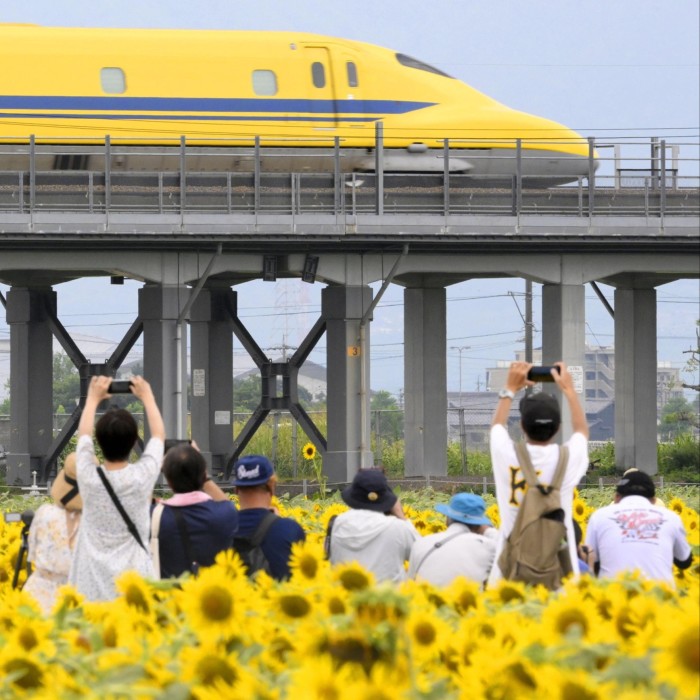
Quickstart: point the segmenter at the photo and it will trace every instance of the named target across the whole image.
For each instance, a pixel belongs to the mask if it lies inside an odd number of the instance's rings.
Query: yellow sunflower
[[[53,674],[54,668],[50,668],[32,653],[6,644],[4,648],[0,649],[0,675],[3,685],[12,689],[19,694],[32,694],[37,693],[45,689],[48,683],[53,683]]]
[[[316,658],[309,658],[299,667],[291,671],[291,675],[287,697],[292,698],[302,698],[306,700],[354,700],[354,696],[350,692],[348,687],[353,679],[353,671],[346,666],[336,667],[332,660],[326,656],[321,656]]]
[[[654,658],[654,668],[660,679],[674,686],[680,698],[696,698],[700,682],[700,629],[697,616],[697,597],[694,601],[686,599],[681,610],[670,618],[666,619],[657,641],[658,651]]]
[[[237,632],[245,614],[246,604],[245,599],[248,586],[230,581],[217,566],[201,570],[199,577],[184,580],[179,595],[179,604],[191,626],[201,638],[209,638],[213,635],[227,635]]]
[[[319,540],[314,541],[307,539],[304,541],[296,543],[292,546],[290,565],[293,581],[315,581],[321,572],[329,568],[329,564],[324,558],[323,546]]]
[[[567,639],[586,639],[590,641],[600,627],[601,620],[594,602],[570,591],[566,595],[552,596],[542,614],[542,626],[546,636],[548,631],[552,640]]]
[[[472,581],[460,576],[455,579],[444,591],[449,605],[462,615],[478,608],[482,605],[481,586],[476,582]]]
[[[694,547],[700,546],[700,517],[697,512],[687,507],[682,513],[681,517],[689,544]]]
[[[195,686],[199,685],[207,687],[218,686],[223,686],[229,689],[234,688],[240,683],[242,676],[248,674],[245,670],[245,665],[240,662],[236,654],[230,652],[211,641],[197,647],[185,647],[182,651],[179,658],[183,681],[191,683]]]
[[[440,618],[430,611],[425,610],[411,613],[406,621],[405,627],[413,656],[419,660],[426,660],[437,656],[451,634],[449,626]]]
[[[39,619],[23,617],[18,617],[15,626],[9,632],[7,636],[7,641],[9,645],[22,650],[33,656],[40,654],[51,657],[55,652],[55,645],[51,637],[51,633],[53,629],[53,622],[49,619]]]
[[[302,454],[304,458],[309,461],[314,459],[316,455],[316,449],[313,443],[307,442],[302,449]]]
[[[668,505],[668,508],[676,513],[680,516],[682,516],[685,509],[685,505],[682,499],[678,498],[679,497],[675,497],[671,499]]]
[[[368,571],[357,562],[350,562],[337,565],[334,567],[333,574],[334,579],[341,584],[344,589],[348,591],[357,591],[366,589],[372,587],[375,581],[373,573]]]
[[[152,611],[153,603],[153,592],[141,575],[134,571],[127,571],[118,578],[115,583],[116,589],[122,595],[124,603],[135,612],[140,614],[147,615]]]
[[[315,606],[312,597],[300,589],[296,589],[288,585],[277,590],[272,596],[272,610],[282,620],[289,622],[296,622],[313,618],[315,615]]]

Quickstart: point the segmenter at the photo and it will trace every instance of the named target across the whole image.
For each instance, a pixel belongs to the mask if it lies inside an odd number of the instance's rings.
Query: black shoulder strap
[[[327,525],[326,535],[324,541],[324,558],[329,561],[330,558],[330,552],[331,538],[332,530],[334,523],[338,516],[336,515],[331,516]]]
[[[270,511],[263,518],[255,531],[249,540],[251,548],[257,547],[261,544],[275,520],[277,520],[279,516]]]
[[[191,573],[197,574],[199,569],[199,565],[193,551],[191,542],[184,517],[179,507],[172,507],[166,506],[172,511],[179,530],[185,554],[189,563],[188,568]]]
[[[97,466],[97,471],[105,487],[113,502],[123,519],[129,531],[144,551],[148,552],[142,541],[137,529],[119,500],[104,472],[101,466]]]

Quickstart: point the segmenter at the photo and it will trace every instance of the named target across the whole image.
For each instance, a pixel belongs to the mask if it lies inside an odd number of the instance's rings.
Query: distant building
[[[614,379],[615,361],[614,346],[587,346],[585,353],[585,395],[587,406],[590,399],[615,401],[615,384]],[[657,367],[657,413],[670,399],[684,396],[679,368],[672,367],[670,362],[659,361]],[[486,370],[486,380],[487,390],[496,392],[503,387],[511,361],[498,361],[497,366]],[[542,349],[538,348],[533,350],[533,364],[542,364]],[[524,351],[517,351],[515,360],[524,361]]]
[[[460,442],[463,434],[467,448],[471,450],[488,451],[489,435],[493,415],[499,398],[497,392],[461,392],[448,392],[448,410],[447,414],[448,442]],[[586,416],[589,424],[591,441],[610,441],[614,439],[614,401],[609,399],[588,399],[586,403]],[[521,439],[519,404],[517,398],[511,405],[508,423],[509,432],[514,439]]]

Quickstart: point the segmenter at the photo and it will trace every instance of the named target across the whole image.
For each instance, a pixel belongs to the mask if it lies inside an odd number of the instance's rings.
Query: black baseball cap
[[[523,396],[519,405],[523,430],[530,438],[539,441],[549,440],[559,429],[561,421],[561,413],[559,404],[556,398],[548,393],[540,392]]]
[[[616,486],[616,492],[623,497],[631,495],[638,495],[650,499],[655,497],[655,486],[653,480],[647,473],[637,470],[628,470],[623,476]]]

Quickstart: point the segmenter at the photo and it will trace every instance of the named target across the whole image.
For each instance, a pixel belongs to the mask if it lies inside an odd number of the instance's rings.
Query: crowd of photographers
[[[681,519],[656,501],[653,480],[641,471],[626,472],[616,487],[615,503],[592,516],[585,545],[577,541],[571,510],[574,489],[588,466],[588,428],[571,376],[563,362],[534,377],[529,363],[513,362],[495,412],[491,432],[491,452],[501,524],[497,530],[486,516],[482,497],[462,492],[435,508],[446,517],[446,530],[423,538],[408,519],[381,469],[361,469],[341,495],[349,510],[330,520],[326,536],[326,553],[331,563],[357,562],[372,572],[378,581],[400,581],[410,577],[445,586],[459,575],[483,585],[494,585],[502,577],[557,589],[564,576],[590,570],[607,577],[634,567],[648,577],[673,584],[673,565],[686,569],[693,561]],[[232,482],[239,499],[238,509],[208,475],[206,464],[196,445],[185,441],[165,451],[165,427],[149,383],[136,375],[127,387],[143,404],[151,437],[137,461],[129,461],[138,438],[137,423],[127,409],[110,408],[95,422],[97,407],[112,395],[111,377],[92,377],[79,424],[77,450],[67,458],[51,487],[53,502],[40,506],[28,531],[26,546],[33,570],[24,586],[48,613],[62,584],[71,583],[88,601],[116,598],[115,581],[124,571],[135,571],[147,578],[174,577],[212,565],[219,551],[236,550],[251,576],[262,570],[279,581],[289,577],[292,546],[306,537],[296,521],[279,516],[272,504],[276,482],[273,466],[265,456],[249,454],[236,462]],[[507,421],[515,394],[541,380],[555,382],[569,405],[573,434],[561,447],[555,442],[561,423],[559,402],[548,393],[525,393],[520,403],[521,427],[526,438],[518,445],[508,434]],[[153,492],[161,472],[174,495],[164,500],[154,499]],[[105,459],[101,466],[97,461],[92,433]]]

